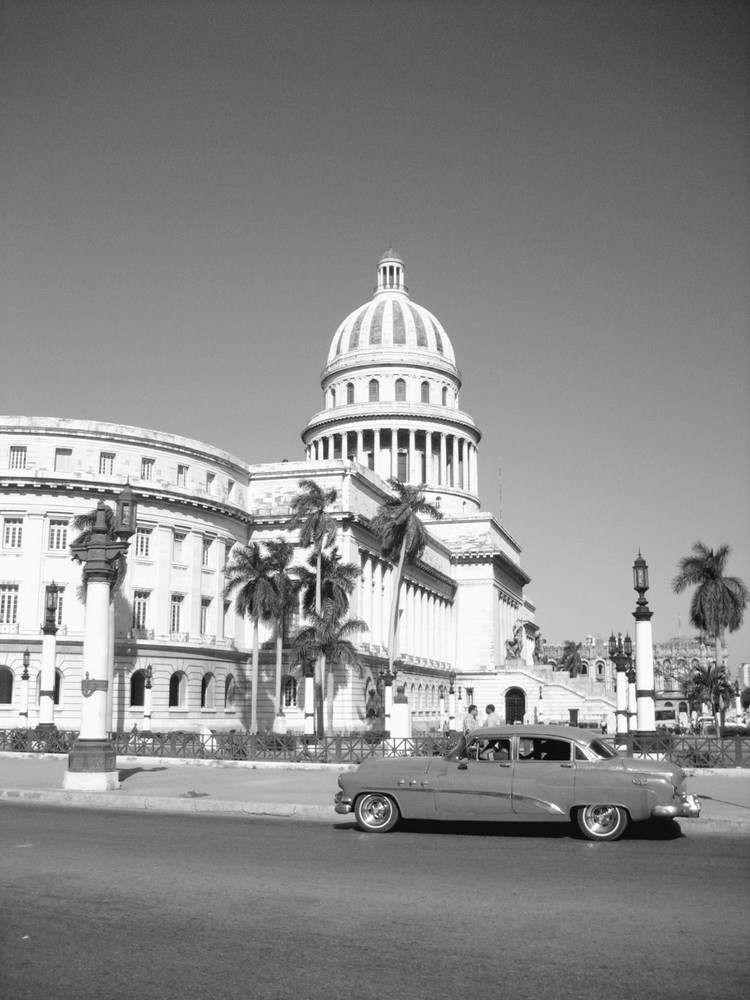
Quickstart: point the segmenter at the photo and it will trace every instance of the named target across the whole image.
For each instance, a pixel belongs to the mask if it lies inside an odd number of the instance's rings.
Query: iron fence
[[[444,754],[456,744],[459,734],[427,734],[405,739],[391,739],[380,733],[341,734],[320,738],[295,734],[248,734],[241,732],[207,735],[190,732],[147,733],[134,731],[110,736],[116,755],[159,758],[198,759],[225,761],[262,761],[355,764],[372,757],[433,756]],[[653,737],[604,737],[605,741],[627,757],[651,757],[672,762],[684,767],[707,768],[727,768],[750,767],[750,737],[736,735],[728,737],[665,734]],[[54,730],[48,733],[34,729],[0,730],[0,752],[69,753],[78,734],[72,731]]]

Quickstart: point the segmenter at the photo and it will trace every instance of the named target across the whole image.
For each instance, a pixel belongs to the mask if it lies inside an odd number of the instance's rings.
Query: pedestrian
[[[471,703],[463,720],[463,731],[465,735],[482,725],[478,714],[478,707]]]
[[[494,704],[489,703],[486,707],[485,711],[486,713],[486,717],[481,725],[486,726],[498,726],[503,724],[502,720],[496,712]]]

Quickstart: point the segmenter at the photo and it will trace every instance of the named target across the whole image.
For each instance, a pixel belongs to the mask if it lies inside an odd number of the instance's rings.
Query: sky
[[[320,377],[334,332],[349,313],[372,297],[378,259],[391,245],[403,256],[411,298],[435,314],[451,338],[463,379],[460,403],[480,427],[479,496],[520,545],[541,632],[548,643],[633,630],[632,565],[640,550],[649,564],[654,640],[691,635],[688,593],[674,596],[670,580],[695,541],[732,547],[727,569],[750,584],[749,27],[750,7],[730,0],[304,0],[0,0],[0,412],[106,421],[180,434],[222,448],[249,463],[302,459],[301,430],[322,405]],[[730,668],[750,659],[750,614],[742,630],[728,637]]]

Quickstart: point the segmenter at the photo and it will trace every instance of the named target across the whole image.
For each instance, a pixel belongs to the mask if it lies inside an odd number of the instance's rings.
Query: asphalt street
[[[0,918],[3,995],[18,998],[54,996],[63,1000],[165,1000],[243,998],[317,1000],[373,994],[395,1000],[431,1000],[436,996],[502,996],[519,1000],[598,1000],[604,994],[630,1000],[656,995],[665,1000],[699,1000],[716,995],[729,1000],[746,996],[744,941],[748,914],[746,878],[750,853],[749,838],[730,835],[692,837],[648,828],[615,844],[591,844],[556,826],[409,825],[386,836],[364,834],[351,824],[294,822],[277,819],[49,807],[6,801],[1,805],[3,902]]]

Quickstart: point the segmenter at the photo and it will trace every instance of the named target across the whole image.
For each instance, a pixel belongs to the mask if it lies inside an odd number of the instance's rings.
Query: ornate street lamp
[[[21,688],[21,710],[18,715],[25,720],[25,727],[28,728],[29,700],[29,685],[30,677],[29,673],[30,659],[30,653],[27,647],[22,656],[22,660],[23,670],[21,676],[22,685]]]
[[[112,681],[110,674],[110,655],[114,639],[109,627],[109,610],[111,590],[117,579],[119,566],[128,549],[128,540],[137,528],[137,506],[130,487],[126,486],[117,498],[113,539],[107,526],[107,507],[102,500],[97,506],[94,525],[86,539],[70,546],[73,560],[82,563],[85,588],[85,610],[81,694],[81,719],[79,735],[70,753],[64,783],[65,789],[86,790],[111,790],[119,787],[114,748],[107,738],[107,714],[108,694]]]
[[[453,732],[456,727],[455,719],[456,715],[456,709],[455,686],[456,674],[453,670],[448,673],[449,685],[448,727],[449,732]]]
[[[638,556],[633,564],[633,584],[638,596],[634,613],[636,644],[635,656],[637,721],[635,729],[638,734],[650,736],[656,734],[655,715],[655,693],[652,628],[651,623],[652,613],[649,609],[645,595],[649,587],[648,567],[639,550]]]
[[[628,723],[629,701],[628,682],[627,673],[632,664],[632,641],[628,633],[623,640],[622,634],[618,633],[616,638],[613,632],[609,639],[608,651],[610,660],[614,663],[616,674],[616,735],[622,737],[626,736],[629,730]]]
[[[39,711],[39,722],[36,731],[41,735],[47,735],[55,730],[54,717],[54,702],[56,667],[56,637],[58,630],[56,618],[60,588],[54,581],[45,588],[45,614],[41,630],[43,635],[42,644],[42,658]]]

